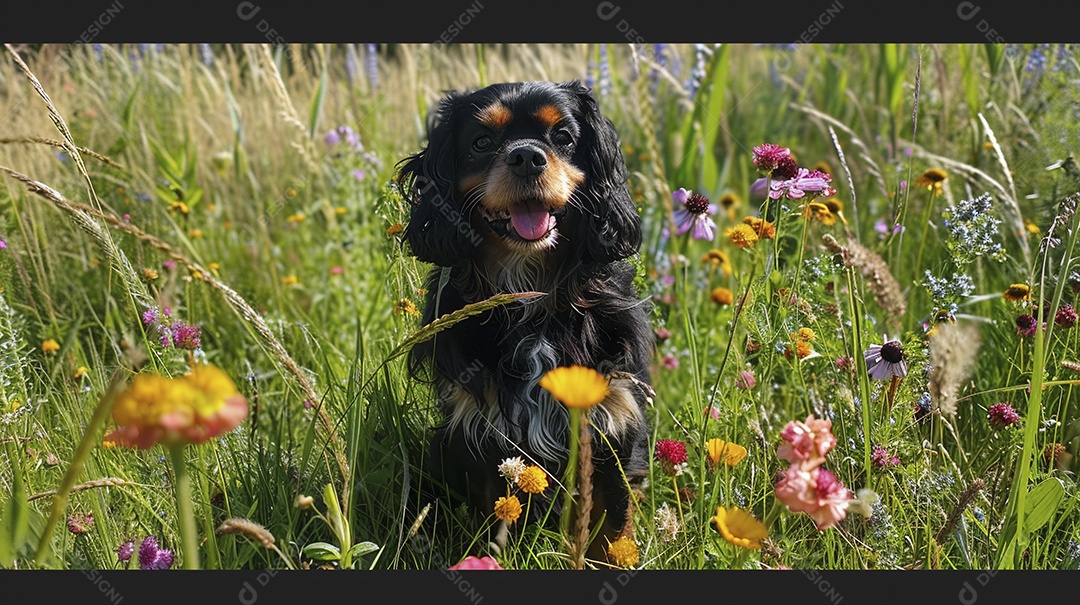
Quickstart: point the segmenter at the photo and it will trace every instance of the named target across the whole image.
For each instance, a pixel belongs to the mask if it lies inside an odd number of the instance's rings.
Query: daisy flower
[[[903,346],[899,341],[891,340],[881,345],[872,345],[864,352],[864,356],[870,378],[877,380],[884,380],[894,377],[904,377],[907,373],[907,366],[904,356]]]
[[[674,218],[676,226],[676,234],[682,235],[693,229],[692,238],[712,241],[715,237],[716,225],[711,216],[716,213],[717,209],[704,195],[687,191],[683,187],[672,193],[673,202],[682,206],[674,211]]]

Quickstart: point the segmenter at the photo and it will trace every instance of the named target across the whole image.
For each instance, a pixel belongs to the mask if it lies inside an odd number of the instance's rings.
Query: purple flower
[[[361,169],[353,169],[350,173],[353,177],[359,181],[363,181],[366,176],[366,172]]]
[[[118,562],[128,562],[134,552],[134,541],[128,540],[119,546],[116,550]]]
[[[1029,337],[1034,335],[1036,331],[1038,323],[1036,319],[1030,314],[1020,314],[1015,321],[1018,334],[1023,337]]]
[[[173,345],[180,349],[193,350],[200,346],[200,328],[178,321],[172,325],[172,339]]]
[[[791,154],[790,149],[769,143],[764,143],[753,148],[753,162],[759,171],[767,174],[773,172],[780,164],[782,160],[786,158],[791,159]]]
[[[717,209],[704,195],[691,192],[681,188],[671,194],[674,202],[683,206],[674,212],[677,234],[682,235],[693,229],[692,238],[713,241],[717,226],[710,215],[715,214]]]
[[[863,353],[870,378],[877,380],[884,380],[893,377],[906,377],[907,369],[902,344],[898,341],[892,340],[880,345],[873,345]]]
[[[769,183],[769,196],[773,199],[778,199],[785,196],[791,199],[800,199],[808,194],[812,197],[819,195],[828,197],[836,194],[835,190],[830,186],[831,176],[818,170],[811,171],[805,168],[798,168],[797,172],[792,179],[774,181]]]
[[[172,564],[174,560],[174,554],[171,550],[159,548],[155,536],[147,536],[141,544],[138,553],[140,569],[147,570],[157,570],[168,569]]]
[[[150,307],[145,310],[141,315],[142,321],[145,325],[149,325],[155,322],[158,318],[158,310],[154,307]]]
[[[163,348],[168,348],[172,346],[173,342],[172,332],[169,326],[161,325],[159,328],[160,343]]]
[[[7,247],[6,241],[0,239],[0,250],[5,250]]]
[[[77,535],[87,533],[93,528],[94,524],[93,512],[92,510],[85,513],[74,513],[68,518],[67,525],[70,532]]]
[[[900,464],[900,459],[881,446],[879,445],[874,445],[871,457],[872,465],[876,468],[885,468],[891,466],[895,466]]]
[[[1007,427],[1015,423],[1019,420],[1019,415],[1008,403],[1000,402],[993,405],[988,409],[987,418],[990,423],[994,428],[999,430]]]
[[[762,177],[754,181],[749,188],[749,195],[751,200],[764,200],[768,193],[768,185],[769,179]]]
[[[1078,322],[1078,314],[1070,304],[1066,304],[1059,308],[1054,320],[1057,325],[1063,328],[1071,328]]]

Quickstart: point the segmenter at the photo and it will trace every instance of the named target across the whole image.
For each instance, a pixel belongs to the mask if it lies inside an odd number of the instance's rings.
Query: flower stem
[[[560,520],[560,525],[564,538],[568,544],[575,544],[570,532],[574,499],[573,495],[577,481],[577,461],[578,457],[581,421],[581,410],[573,408],[569,410],[569,451],[564,480],[565,495]]]
[[[184,449],[182,445],[174,445],[168,447],[169,454],[175,477],[175,489],[177,501],[177,509],[180,520],[180,533],[183,550],[183,565],[186,570],[199,570],[198,537],[193,505],[191,481],[184,458]]]

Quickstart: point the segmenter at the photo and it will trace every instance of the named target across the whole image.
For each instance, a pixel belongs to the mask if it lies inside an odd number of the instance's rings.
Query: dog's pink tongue
[[[518,235],[527,240],[538,240],[547,234],[555,225],[555,217],[549,213],[542,203],[526,201],[515,205],[510,210],[511,222]]]

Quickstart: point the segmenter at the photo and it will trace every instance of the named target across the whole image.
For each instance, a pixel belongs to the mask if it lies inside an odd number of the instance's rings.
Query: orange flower
[[[728,288],[718,287],[711,291],[711,298],[713,302],[722,305],[731,305],[733,302],[733,293]]]
[[[775,239],[776,233],[775,226],[770,222],[757,217],[748,216],[743,219],[743,223],[749,226],[760,239]]]
[[[113,419],[118,426],[103,438],[118,445],[147,449],[158,443],[168,446],[205,442],[232,430],[247,416],[248,408],[246,400],[226,373],[213,365],[196,365],[191,372],[178,378],[146,373],[137,375],[126,389],[117,396],[113,406]]]
[[[47,354],[52,354],[57,352],[60,348],[59,343],[54,339],[47,339],[42,343],[41,347],[43,352]]]

